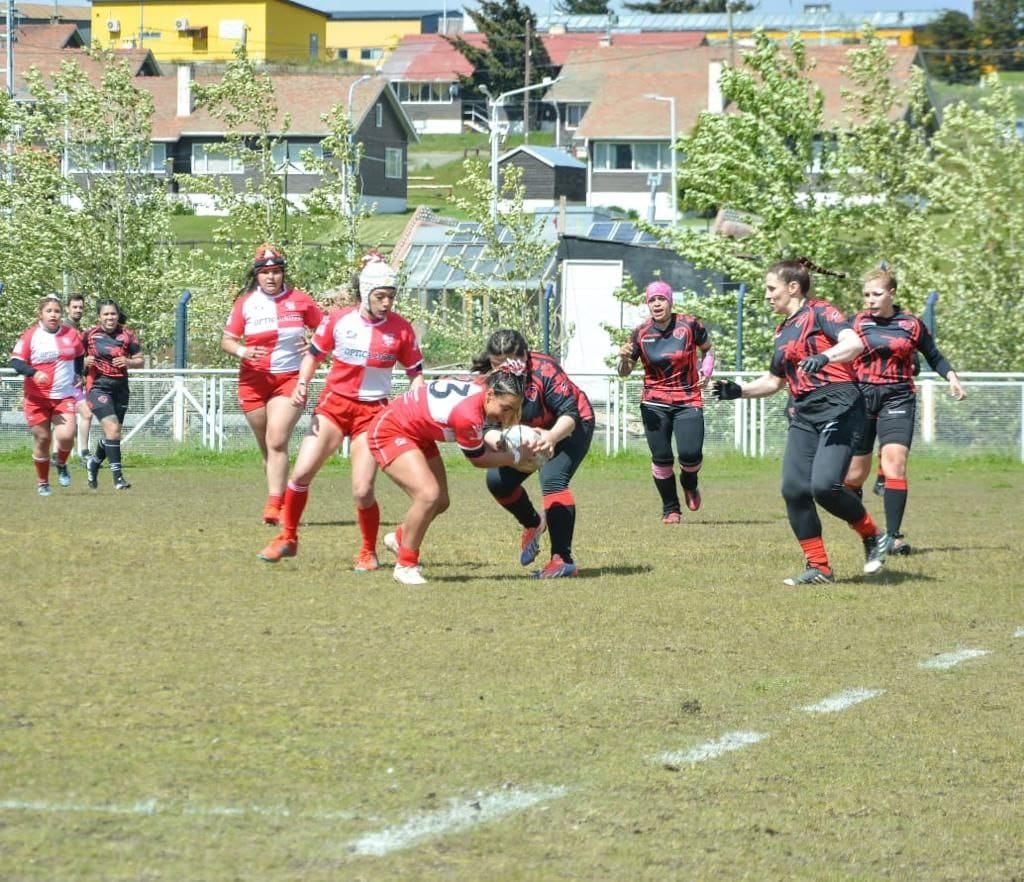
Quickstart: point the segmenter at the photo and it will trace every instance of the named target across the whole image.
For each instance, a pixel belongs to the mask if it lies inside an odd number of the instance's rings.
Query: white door
[[[614,353],[614,347],[604,325],[622,327],[632,316],[627,314],[631,309],[616,299],[612,293],[621,286],[623,277],[623,261],[577,260],[565,260],[562,264],[562,324],[568,337],[562,351],[562,364],[574,381],[583,388],[593,402],[605,402],[608,394],[608,383],[606,379],[582,376],[588,374],[608,374],[611,370],[605,360]]]

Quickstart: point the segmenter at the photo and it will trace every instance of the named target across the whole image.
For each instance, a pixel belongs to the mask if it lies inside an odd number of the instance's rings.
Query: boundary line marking
[[[739,750],[759,742],[768,737],[766,733],[747,731],[730,732],[715,741],[705,742],[686,752],[663,752],[656,757],[657,761],[667,765],[693,764],[715,758],[729,752]]]
[[[918,667],[923,669],[938,670],[949,669],[965,661],[990,654],[991,650],[979,649],[964,649],[956,651],[940,654],[919,663]]]
[[[850,688],[830,696],[816,703],[800,707],[799,709],[808,713],[822,714],[840,712],[858,704],[881,695],[885,692],[879,689]]]
[[[401,824],[364,835],[350,843],[349,848],[356,856],[382,856],[417,845],[421,840],[464,831],[472,827],[493,821],[510,814],[524,810],[542,802],[562,797],[568,793],[568,787],[555,786],[532,791],[526,791],[515,788],[477,796],[475,800],[450,800],[446,809],[410,816]]]
[[[291,810],[285,807],[272,807],[256,805],[240,806],[204,806],[190,803],[180,807],[173,804],[161,804],[155,799],[144,800],[131,804],[118,804],[66,802],[55,802],[34,800],[0,799],[0,811],[17,811],[49,814],[72,813],[147,816],[160,814],[205,817],[238,817],[250,815],[284,818],[294,817],[316,820],[353,820],[362,816],[354,812],[345,811],[308,812]]]

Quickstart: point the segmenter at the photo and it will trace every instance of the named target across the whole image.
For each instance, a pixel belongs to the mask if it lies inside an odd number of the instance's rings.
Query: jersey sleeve
[[[552,361],[545,365],[544,369],[540,372],[543,395],[543,399],[548,410],[554,414],[556,418],[565,415],[572,417],[578,424],[581,420],[574,385],[560,366]]]
[[[634,362],[640,358],[641,354],[641,348],[639,342],[639,326],[631,331],[628,341],[630,347],[629,354],[630,360]]]
[[[700,320],[695,317],[690,317],[690,321],[692,330],[694,343],[695,347],[700,347],[709,343],[710,339],[710,335],[707,329]]]
[[[815,310],[818,327],[834,342],[838,341],[839,333],[844,330],[854,330],[842,312],[831,304],[827,304],[819,307]],[[823,348],[830,348],[829,345]]]
[[[224,333],[235,338],[240,338],[244,335],[245,323],[243,312],[243,305],[247,295],[243,295],[236,298],[224,328]]]
[[[126,330],[126,351],[129,356],[133,356],[139,354],[142,350],[141,343],[136,333],[131,330]]]
[[[312,297],[307,294],[306,297],[307,302],[305,310],[305,327],[312,330],[318,328],[324,316],[324,312]]]
[[[937,347],[933,336],[927,326],[919,320],[920,336],[916,345],[917,349],[935,372],[945,379],[953,368],[946,358]]]
[[[17,341],[12,351],[12,358],[17,358],[29,365],[31,361],[31,338],[35,330],[35,326],[23,332]]]
[[[311,352],[319,362],[334,350],[334,336],[336,325],[343,312],[339,309],[332,309],[329,313],[323,316],[316,328],[310,341]]]
[[[423,357],[413,325],[409,324],[403,336],[402,345],[398,360],[406,369],[406,374],[411,378],[420,375],[423,370]]]

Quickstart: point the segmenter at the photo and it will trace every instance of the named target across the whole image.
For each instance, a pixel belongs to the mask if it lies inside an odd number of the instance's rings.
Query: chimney
[[[181,64],[177,65],[177,86],[176,117],[189,117],[195,109],[191,89],[193,70],[192,65]]]
[[[724,101],[720,85],[720,81],[723,68],[723,61],[710,61],[708,68],[708,87],[707,108],[708,112],[720,114],[724,111]]]

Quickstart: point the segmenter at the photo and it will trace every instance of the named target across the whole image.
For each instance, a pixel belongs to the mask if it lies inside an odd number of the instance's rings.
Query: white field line
[[[810,713],[822,714],[839,712],[883,694],[884,690],[857,688],[851,688],[835,694],[813,704],[801,707],[800,710]]]
[[[154,798],[130,804],[87,803],[5,799],[0,801],[0,811],[14,811],[50,814],[74,813],[149,816],[160,814],[211,817],[234,817],[252,815],[275,817],[292,817],[316,820],[351,820],[360,816],[355,813],[346,811],[313,812],[296,811],[283,807],[272,807],[255,805],[241,806],[216,806],[161,804]]]
[[[667,765],[693,764],[715,758],[729,752],[738,750],[761,741],[768,737],[767,734],[749,731],[730,732],[715,741],[707,742],[685,752],[663,752],[656,757],[657,761]]]
[[[368,856],[381,856],[411,847],[424,839],[459,832],[529,808],[539,803],[564,796],[568,792],[567,788],[558,786],[532,791],[513,789],[480,795],[474,800],[452,800],[447,809],[411,816],[401,824],[367,834],[352,842],[349,847],[354,854]]]
[[[1015,638],[1019,638],[1024,637],[1024,627],[1018,627],[1015,632],[1014,635]]]
[[[919,667],[923,669],[942,670],[951,668],[965,661],[990,654],[990,650],[978,649],[965,649],[952,652],[941,654],[920,663]]]

